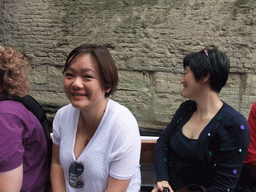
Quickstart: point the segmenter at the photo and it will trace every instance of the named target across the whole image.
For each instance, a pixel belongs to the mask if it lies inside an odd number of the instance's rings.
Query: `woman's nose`
[[[77,77],[78,78],[75,78],[72,84],[72,87],[75,88],[82,88],[83,86],[83,82],[81,78]]]
[[[182,85],[184,82],[184,77],[183,77],[180,82]]]

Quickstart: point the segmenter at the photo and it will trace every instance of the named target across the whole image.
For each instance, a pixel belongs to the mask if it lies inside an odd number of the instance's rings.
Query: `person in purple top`
[[[0,192],[14,192],[18,191],[35,192],[41,192],[45,191],[48,177],[47,158],[47,145],[46,140],[42,126],[36,116],[34,116],[32,112],[26,109],[22,103],[12,100],[5,100],[0,102]],[[27,62],[23,56],[15,50],[10,48],[6,49],[0,46],[0,97],[7,96],[11,97],[14,96],[18,96],[22,97],[28,94],[30,85],[28,80],[29,66]]]

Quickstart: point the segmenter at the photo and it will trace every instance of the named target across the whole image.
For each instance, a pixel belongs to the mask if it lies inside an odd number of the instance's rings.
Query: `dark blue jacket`
[[[179,140],[176,141],[175,133],[181,129],[185,125],[197,108],[195,101],[190,100],[183,103],[176,112],[171,122],[160,136],[155,147],[155,164],[157,179],[157,181],[167,180],[175,191],[176,190],[190,184],[196,184],[201,185],[207,188],[207,192],[210,191],[218,192],[225,191],[234,191],[245,159],[249,144],[250,136],[247,120],[242,115],[227,104],[223,102],[223,106],[208,124],[201,133],[196,143],[194,150],[189,151],[189,145],[186,150],[186,145]]]

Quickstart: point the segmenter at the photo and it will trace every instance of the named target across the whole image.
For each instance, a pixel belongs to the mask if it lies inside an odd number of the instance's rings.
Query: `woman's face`
[[[80,109],[88,109],[91,107],[96,107],[102,105],[106,100],[105,93],[111,90],[105,90],[102,82],[98,64],[97,60],[89,54],[81,54],[76,57],[69,65],[69,66],[64,73],[64,81],[63,81],[65,93],[73,106]]]
[[[188,65],[185,69],[185,73],[180,83],[183,85],[183,89],[182,96],[186,98],[190,98],[193,99],[198,95],[201,93],[203,86],[201,85],[203,85],[202,81],[196,81],[195,76],[193,72],[189,66]]]

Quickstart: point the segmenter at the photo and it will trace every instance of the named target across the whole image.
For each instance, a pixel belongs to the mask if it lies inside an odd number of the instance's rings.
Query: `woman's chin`
[[[71,103],[73,107],[78,108],[82,108],[86,106],[86,102],[83,100],[70,100]]]
[[[181,94],[182,97],[187,98],[186,94],[183,92]]]

